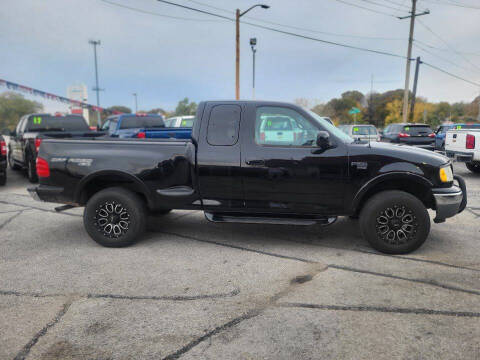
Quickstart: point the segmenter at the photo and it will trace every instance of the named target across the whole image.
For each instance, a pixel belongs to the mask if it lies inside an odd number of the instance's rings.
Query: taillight
[[[138,138],[146,138],[146,133],[144,132],[138,132],[136,136]]]
[[[36,162],[36,169],[38,177],[42,177],[45,178],[50,176],[50,171],[48,162],[44,159],[40,157],[37,157]]]
[[[0,153],[2,156],[6,156],[7,152],[6,142],[4,141],[0,141]]]
[[[466,149],[475,149],[475,136],[470,134],[467,134],[466,137]]]
[[[39,152],[40,144],[41,146],[42,139],[38,138],[36,138],[35,141],[35,148],[37,153]]]
[[[434,135],[436,134],[432,133],[428,135],[429,137],[433,138],[436,136]]]
[[[398,136],[399,138],[403,138],[410,137],[410,135],[406,133],[399,133]]]
[[[89,129],[93,131],[96,131],[97,129],[97,127],[95,126],[89,126]]]
[[[266,133],[262,132],[260,134],[260,140],[263,142],[265,142],[266,136],[265,138],[265,134]]]

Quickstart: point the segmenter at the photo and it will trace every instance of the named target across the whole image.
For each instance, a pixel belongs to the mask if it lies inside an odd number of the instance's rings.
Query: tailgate
[[[463,152],[467,151],[466,146],[466,139],[467,131],[457,130],[450,130],[446,132],[445,143],[445,150],[448,151],[454,151]]]

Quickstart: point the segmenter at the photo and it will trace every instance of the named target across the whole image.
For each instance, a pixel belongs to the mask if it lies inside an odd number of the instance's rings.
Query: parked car
[[[366,141],[380,141],[380,137],[378,132],[375,126],[369,125],[358,124],[356,125],[340,125],[338,128],[344,132],[351,137],[355,139]]]
[[[418,124],[403,123],[399,124],[392,124],[387,126],[383,131],[382,140],[387,142],[405,144],[423,148],[433,150],[435,145],[435,135],[429,125],[423,124]]]
[[[12,170],[26,169],[29,181],[33,183],[38,181],[36,170],[36,157],[44,137],[80,137],[99,136],[103,134],[91,130],[83,117],[79,115],[63,115],[59,114],[55,115],[38,113],[40,114],[29,114],[22,117],[19,121],[15,129],[10,135],[10,139],[8,147],[8,161]]]
[[[440,125],[435,133],[435,150],[445,151],[445,137],[448,130],[453,129],[480,129],[480,124],[468,124],[461,123],[457,124],[454,124]]]
[[[192,128],[195,120],[195,116],[191,115],[186,115],[188,116],[177,116],[166,119],[165,122],[166,127],[183,128]]]
[[[7,147],[5,139],[1,134],[0,136],[0,186],[2,186],[6,184],[7,178]]]
[[[428,236],[430,227],[428,208],[436,210],[435,222],[442,222],[462,211],[466,205],[466,187],[461,177],[454,176],[450,160],[443,155],[429,151],[375,142],[359,143],[314,113],[292,104],[260,101],[208,101],[199,104],[191,140],[165,139],[47,139],[42,144],[36,164],[41,185],[28,189],[33,197],[41,200],[85,207],[83,219],[86,231],[97,243],[110,247],[127,246],[136,241],[145,229],[148,212],[166,213],[172,209],[203,210],[207,219],[213,222],[224,222],[301,225],[330,224],[339,216],[359,216],[362,235],[378,251],[397,254],[410,252],[421,246]],[[265,118],[288,118],[304,131],[302,145],[293,139],[279,143],[275,137],[262,139],[261,131]],[[460,186],[454,184],[455,177]]]
[[[467,168],[474,173],[480,173],[480,128],[465,129],[465,128],[454,129],[448,130],[446,134],[445,145],[445,149],[447,156],[455,160],[456,161],[465,162]]]

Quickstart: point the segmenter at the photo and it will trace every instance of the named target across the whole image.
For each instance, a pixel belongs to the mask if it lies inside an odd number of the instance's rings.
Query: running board
[[[306,226],[318,224],[324,226],[333,224],[337,219],[337,217],[326,217],[312,216],[300,217],[296,216],[292,217],[279,215],[275,216],[257,215],[237,213],[218,213],[204,212],[205,216],[208,221],[218,223],[239,223],[262,224],[294,225]]]

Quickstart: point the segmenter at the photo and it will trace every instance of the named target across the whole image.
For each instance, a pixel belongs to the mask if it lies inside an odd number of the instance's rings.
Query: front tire
[[[123,247],[131,245],[144,233],[146,226],[147,213],[145,203],[137,194],[123,188],[117,187],[111,187],[103,190],[97,193],[87,202],[83,215],[85,229],[92,239],[101,245],[107,247]]]
[[[474,173],[480,173],[480,162],[478,161],[471,161],[473,162],[469,162],[465,163],[468,170],[469,170]]]
[[[4,173],[0,175],[0,186],[2,186],[6,185],[6,183],[7,179],[6,168]]]
[[[8,162],[11,169],[12,170],[16,171],[21,169],[21,167],[16,164],[15,163],[12,157],[12,151],[13,150],[9,149],[8,156]]]
[[[401,191],[394,190],[392,191],[384,191],[375,195],[366,203],[361,212],[360,219],[360,224],[362,235],[370,244],[374,248],[382,253],[393,254],[405,254],[413,251],[417,249],[425,242],[430,230],[430,220],[428,212],[423,203],[416,197],[408,193]]]

